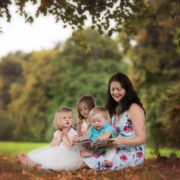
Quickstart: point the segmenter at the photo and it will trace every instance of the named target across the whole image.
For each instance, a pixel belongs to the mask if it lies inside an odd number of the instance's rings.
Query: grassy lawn
[[[49,143],[41,143],[37,142],[39,143],[25,142],[0,142],[0,152],[2,153],[6,152],[7,153],[27,153],[32,150],[38,148],[49,145]],[[180,159],[180,150],[166,149],[160,149],[160,154],[164,156],[168,156],[173,152],[175,152],[178,158],[179,157]],[[150,153],[154,150],[153,149],[147,148],[146,151],[146,158],[152,158],[156,156],[151,154],[153,153]]]
[[[50,144],[48,143],[42,143],[36,142],[38,143],[32,142],[34,143],[30,142],[4,142],[0,141],[0,152],[3,153],[1,152],[14,153],[27,153],[32,150],[38,148],[48,145]]]

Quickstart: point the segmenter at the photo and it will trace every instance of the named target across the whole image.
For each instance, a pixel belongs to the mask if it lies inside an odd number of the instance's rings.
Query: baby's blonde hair
[[[99,106],[94,107],[91,111],[90,111],[88,119],[89,123],[89,127],[87,128],[89,129],[92,123],[91,122],[92,115],[93,116],[96,114],[101,113],[107,122],[109,115],[109,114],[107,110],[103,107]]]
[[[54,121],[54,128],[57,130],[61,130],[63,127],[62,123],[59,119],[59,117],[60,113],[65,112],[72,112],[74,114],[73,110],[71,108],[65,107],[61,107],[56,111]]]

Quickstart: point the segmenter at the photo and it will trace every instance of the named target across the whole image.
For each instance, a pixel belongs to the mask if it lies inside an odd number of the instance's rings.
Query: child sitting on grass
[[[72,170],[79,169],[81,166],[83,162],[81,156],[80,158],[79,150],[75,147],[73,146],[72,139],[73,136],[77,135],[77,133],[72,127],[74,118],[74,114],[72,110],[72,109],[66,107],[62,107],[57,110],[57,111],[55,115],[54,124],[54,126],[56,130],[54,134],[54,137],[52,141],[50,146],[45,147],[37,149],[34,150],[27,154],[28,155],[23,154],[19,156],[16,156],[15,161],[15,163],[30,167],[36,167],[46,169],[59,170],[63,169],[64,170]]]
[[[76,105],[77,113],[77,128],[78,136],[80,136],[85,135],[90,127],[91,123],[89,121],[89,117],[88,119],[89,113],[95,106],[95,102],[93,96],[87,95],[84,96],[80,97],[80,99],[78,101]]]
[[[114,137],[112,127],[106,122],[108,117],[109,117],[107,112],[105,108],[101,107],[96,107],[92,109],[89,114],[89,118],[92,124],[87,134],[83,136],[72,139],[76,142],[86,139],[91,138],[93,142],[94,142],[102,140],[106,140],[112,137],[112,138]],[[105,162],[104,160],[103,166],[111,166],[112,164],[112,162],[111,162],[116,152],[116,148],[115,148],[101,147],[104,148],[105,154]],[[93,151],[88,151],[82,150],[84,151],[80,151],[80,154],[83,158],[84,156],[83,161],[89,160],[88,159],[88,157],[94,156],[94,157],[98,158],[102,155],[98,153],[98,150],[96,153],[96,150],[92,152]],[[93,161],[92,163],[92,169],[93,167]]]

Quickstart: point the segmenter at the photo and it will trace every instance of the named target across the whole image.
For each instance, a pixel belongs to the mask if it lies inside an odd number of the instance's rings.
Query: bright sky
[[[36,18],[33,24],[25,23],[25,22],[24,18],[20,16],[16,13],[17,7],[16,8],[13,4],[10,8],[10,14],[12,15],[10,23],[6,22],[6,19],[0,19],[0,26],[2,29],[3,33],[0,33],[0,58],[6,55],[11,52],[15,52],[19,50],[25,52],[38,51],[42,49],[49,49],[54,47],[56,43],[61,42],[63,42],[68,39],[72,35],[72,31],[71,27],[63,28],[63,24],[62,22],[56,23],[54,17],[50,16],[46,16],[46,17],[43,16]],[[35,5],[34,7],[30,1],[26,5],[26,10],[31,14],[35,14],[36,9]],[[85,27],[87,27],[91,24],[89,19],[86,23]],[[112,38],[116,37],[117,33],[112,34]]]
[[[32,25],[28,23],[25,23],[24,18],[19,16],[15,12],[15,8],[13,5],[11,8],[11,12],[13,12],[13,15],[10,23],[7,23],[5,19],[0,19],[0,26],[2,29],[3,33],[0,33],[0,57],[7,55],[10,52],[14,52],[18,50],[20,50],[26,52],[30,52],[34,50],[37,50],[53,48],[56,43],[61,41],[62,42],[64,41],[72,35],[72,31],[70,27],[68,27],[64,29],[63,27],[63,23],[59,23],[57,24],[52,16],[40,17],[37,19],[35,21]]]

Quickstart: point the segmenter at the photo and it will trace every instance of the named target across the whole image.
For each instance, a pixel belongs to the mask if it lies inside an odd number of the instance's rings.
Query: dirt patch
[[[84,169],[73,171],[48,171],[38,170],[31,168],[23,168],[14,164],[13,161],[14,154],[8,154],[2,153],[4,154],[0,154],[0,179],[7,180],[5,179],[18,180],[23,180],[27,179],[36,180],[58,180],[56,179],[65,180],[102,180],[117,180],[121,179],[130,180],[168,180],[166,179],[173,180],[180,180],[180,158],[169,159],[161,157],[157,159],[146,159],[144,165],[136,167],[131,167],[119,170],[111,171],[100,171],[89,169]]]

